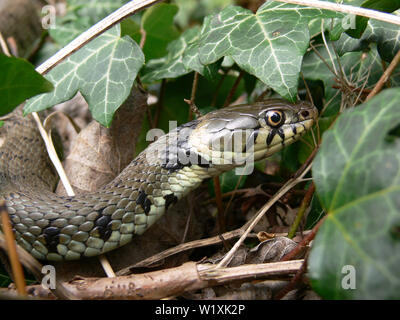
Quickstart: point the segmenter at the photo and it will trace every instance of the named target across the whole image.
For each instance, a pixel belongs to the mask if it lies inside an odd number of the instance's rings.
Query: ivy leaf
[[[336,12],[269,1],[260,7],[255,15],[249,10],[236,6],[232,6],[225,9],[211,19],[205,20],[200,42],[200,62],[206,65],[214,62],[225,56],[229,56],[243,69],[249,73],[254,75],[271,87],[281,95],[289,100],[294,101],[297,93],[298,80],[302,58],[308,47],[310,37],[308,27],[308,21],[319,17],[326,18],[344,17]]]
[[[400,8],[400,0],[365,0],[361,5],[361,7],[366,8],[372,9],[380,11],[389,13],[394,11]],[[345,32],[352,37],[356,38],[360,38],[365,30],[367,26],[369,18],[364,17],[360,16],[356,16],[356,25],[354,29],[349,29]]]
[[[104,126],[109,126],[115,112],[128,96],[137,74],[144,62],[144,56],[138,45],[128,36],[120,37],[120,26],[118,25],[93,40],[50,71],[45,77],[53,83],[56,89],[51,93],[43,94],[29,100],[25,106],[25,113],[43,110],[52,106],[70,99],[79,91],[80,91],[88,103],[93,117]]]
[[[344,74],[348,75],[348,81],[355,87],[369,89],[378,81],[382,74],[382,65],[376,47],[371,46],[369,53],[359,52],[346,52],[340,59],[340,66],[335,55],[331,54],[335,51],[330,44],[331,58],[325,47],[318,48],[319,55],[312,51],[308,52],[304,58],[302,69],[305,78],[312,80],[322,80],[325,88],[325,101],[333,99],[324,115],[331,115],[336,114],[341,102],[341,96],[337,94],[338,90],[333,87],[337,84],[332,71],[334,63],[336,70],[342,69]],[[399,83],[400,77],[399,78],[400,69],[399,67],[393,75],[392,80],[395,83]],[[321,56],[330,67],[330,70],[320,58]],[[367,82],[365,83],[366,78]],[[354,93],[358,94],[359,92]]]
[[[334,41],[338,40],[344,32],[348,35],[354,38],[360,38],[363,34],[369,22],[373,21],[375,20],[369,20],[369,18],[349,14],[344,17],[344,19],[335,19],[333,28],[330,28],[330,23],[327,29],[329,31],[331,40]],[[385,12],[392,12],[396,10],[400,7],[400,1],[398,0],[342,0],[343,4],[372,9]],[[335,3],[337,1],[331,0],[324,0]]]
[[[127,0],[68,0],[67,5],[67,13],[65,16],[57,18],[55,27],[50,29],[49,28],[49,33],[54,40],[61,45],[64,46],[97,22],[119,8],[129,1]]]
[[[355,39],[343,34],[336,43],[339,56],[350,51],[361,51],[369,48],[371,43],[376,43],[381,58],[388,62],[392,60],[397,52],[400,50],[400,31],[399,27],[393,24],[375,20],[370,20],[366,29],[363,35],[360,39]]]
[[[166,78],[176,78],[190,72],[195,69],[188,69],[183,62],[183,56],[185,51],[191,43],[195,42],[198,39],[200,28],[196,26],[185,31],[180,37],[169,44],[167,48],[168,54],[161,58],[149,61],[143,71],[142,81],[147,83]]]
[[[313,163],[313,176],[318,196],[327,216],[314,241],[309,259],[309,276],[316,292],[326,299],[400,299],[400,293],[400,207],[400,137],[389,136],[391,131],[400,125],[400,88],[386,90],[366,103],[343,113],[335,123],[331,130],[324,132],[322,145]],[[351,290],[344,287],[349,266],[355,272]]]
[[[87,17],[80,17],[73,13],[67,13],[65,16],[58,19],[56,21],[55,27],[49,29],[49,34],[59,45],[64,46],[66,45],[74,39],[84,31],[88,29],[92,24],[91,18]]]
[[[142,28],[146,33],[146,39],[143,51],[147,61],[153,59],[160,58],[167,54],[166,47],[170,42],[179,37],[179,32],[173,24],[174,17],[178,11],[178,6],[171,4],[166,4],[162,3],[152,7],[145,11],[141,19]]]
[[[85,16],[90,18],[94,21],[98,21],[100,20],[112,12],[116,10],[129,1],[130,0],[68,0],[68,11],[73,11],[77,12],[81,17]]]
[[[27,99],[38,94],[51,91],[53,90],[53,85],[41,75],[35,71],[34,66],[25,60],[20,58],[10,57],[0,53],[0,107],[1,105],[0,116],[8,113],[21,103]]]

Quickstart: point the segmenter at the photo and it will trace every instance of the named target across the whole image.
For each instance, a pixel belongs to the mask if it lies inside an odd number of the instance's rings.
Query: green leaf
[[[312,229],[325,214],[324,210],[322,208],[317,196],[315,195],[314,195],[311,202],[310,209],[309,213],[307,214],[306,221],[304,228],[304,229],[308,230]]]
[[[400,8],[400,0],[365,0],[361,5],[361,7],[366,8],[372,9],[380,11],[389,13],[394,11]],[[364,17],[360,16],[356,16],[356,25],[354,29],[349,29],[345,32],[352,37],[356,38],[360,38],[365,30],[367,26],[369,18]]]
[[[197,69],[200,66],[196,63],[191,70],[184,65],[184,53],[190,45],[198,39],[200,28],[196,26],[185,31],[180,37],[169,44],[167,48],[168,54],[164,57],[152,60],[147,63],[143,71],[142,81],[147,83],[166,78],[176,78]],[[186,64],[191,64],[187,57]]]
[[[257,77],[276,91],[282,96],[293,102],[296,97],[299,73],[302,59],[309,45],[309,37],[308,22],[318,17],[325,18],[344,16],[335,12],[288,4],[284,4],[272,1],[268,1],[258,9],[256,15],[246,9],[235,6],[228,7],[210,19],[205,20],[200,42],[200,60],[202,64],[210,64],[225,56],[230,56],[237,64],[241,68]]]
[[[182,29],[186,29],[189,25],[195,21],[201,22],[205,15],[213,14],[221,10],[226,6],[234,4],[236,0],[173,0],[179,7],[179,11],[175,19],[176,21]]]
[[[56,24],[54,28],[50,28],[49,31],[50,36],[61,46],[65,46],[83,32],[89,28],[92,24],[92,20],[88,17],[82,17],[78,16],[74,13],[67,13],[67,15],[56,20]]]
[[[56,27],[49,29],[49,33],[54,40],[61,45],[64,46],[97,22],[119,8],[129,1],[127,0],[68,0],[67,7],[67,14],[62,17],[58,17],[56,21]]]
[[[35,71],[34,66],[25,60],[20,58],[10,57],[0,54],[0,107],[1,105],[0,115],[4,115],[11,111],[22,102],[31,97],[41,93],[48,92],[53,90],[53,85],[41,75]]]
[[[52,106],[70,99],[79,91],[80,91],[88,103],[93,117],[104,126],[109,126],[115,112],[128,96],[137,74],[144,62],[144,56],[138,45],[128,36],[120,38],[120,27],[118,25],[93,40],[50,71],[45,77],[54,84],[56,89],[51,93],[40,95],[29,100],[25,106],[25,113],[43,110]]]
[[[98,21],[100,20],[112,12],[116,10],[129,1],[130,0],[68,0],[68,11],[75,11],[79,16],[83,17],[85,16],[90,18],[94,21]]]
[[[174,17],[178,11],[178,6],[171,4],[166,4],[162,3],[146,10],[142,17],[141,24],[146,33],[146,39],[143,51],[147,61],[154,59],[160,58],[167,54],[167,46],[170,42],[179,37],[179,32],[173,24]]]
[[[337,48],[339,55],[343,54],[350,51],[361,51],[369,48],[371,43],[376,43],[379,54],[385,61],[389,62],[393,59],[395,55],[400,49],[400,31],[399,27],[393,24],[375,20],[369,20],[368,26],[363,35],[360,39],[355,39],[343,34],[336,43]]]
[[[322,144],[313,164],[313,176],[318,196],[327,216],[314,241],[309,259],[309,276],[317,293],[327,299],[400,299],[400,239],[399,235],[400,221],[400,138],[387,139],[389,132],[400,124],[400,88],[386,90],[366,103],[343,113],[335,123],[332,129],[325,132]],[[355,269],[355,289],[344,289],[342,283],[346,284],[346,265]]]
[[[304,58],[302,69],[305,78],[312,80],[322,80],[325,88],[325,101],[333,99],[324,115],[329,116],[336,114],[341,103],[341,96],[338,91],[334,86],[339,84],[335,81],[334,75],[331,70],[334,64],[338,74],[341,67],[342,68],[352,86],[356,88],[362,88],[369,89],[376,83],[381,76],[383,71],[381,62],[376,49],[373,45],[368,53],[360,52],[349,52],[344,54],[340,59],[340,66],[338,63],[333,47],[329,44],[333,65],[325,46],[318,49],[319,54],[330,67],[330,70],[327,66],[315,52],[311,51],[306,54]],[[396,83],[399,79],[400,68],[398,68],[392,79]],[[355,92],[354,95],[357,96],[359,92]],[[366,78],[367,80],[365,85]]]

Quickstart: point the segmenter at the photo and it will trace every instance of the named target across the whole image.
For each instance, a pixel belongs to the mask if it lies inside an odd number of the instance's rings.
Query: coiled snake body
[[[71,260],[99,255],[128,243],[135,234],[142,234],[173,204],[197,187],[205,179],[236,167],[262,159],[295,141],[313,124],[317,114],[316,108],[306,102],[293,104],[280,100],[269,100],[249,105],[233,106],[215,111],[175,129],[152,143],[113,180],[97,192],[70,197],[58,196],[52,193],[56,179],[44,146],[35,124],[30,116],[24,118],[16,113],[6,123],[7,135],[0,152],[0,197],[6,201],[17,242],[38,259],[51,260]]]

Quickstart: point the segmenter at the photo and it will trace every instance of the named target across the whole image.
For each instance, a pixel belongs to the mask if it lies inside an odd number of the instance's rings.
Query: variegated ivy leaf
[[[398,132],[400,121],[400,88],[385,89],[368,102],[343,112],[329,131],[325,131],[319,151],[313,162],[312,173],[319,200],[327,215],[314,240],[308,262],[309,277],[314,290],[324,299],[400,299],[400,293],[400,207],[400,143]],[[351,272],[351,279],[347,277]]]
[[[342,14],[331,11],[280,3],[268,0],[255,14],[248,10],[237,6],[232,6],[225,9],[211,19],[206,20],[200,40],[200,60],[202,64],[210,64],[225,56],[229,56],[243,69],[249,73],[254,75],[271,87],[284,97],[293,101],[296,97],[298,80],[302,58],[308,47],[310,37],[307,23],[312,19],[319,18],[341,18]]]
[[[398,26],[385,22],[374,20],[370,20],[365,31],[360,39],[354,39],[345,34],[344,33],[336,43],[336,47],[340,55],[350,51],[361,51],[368,47],[370,43],[377,43],[378,52],[383,60],[390,62],[400,49],[400,29]]]
[[[117,26],[97,37],[50,71],[45,77],[54,84],[55,90],[50,93],[39,95],[27,101],[24,109],[25,113],[43,110],[57,104],[71,99],[79,90],[88,103],[93,117],[104,126],[109,126],[115,112],[128,96],[137,74],[144,62],[144,56],[139,46],[129,36],[120,37],[120,25]]]
[[[52,38],[61,45],[64,46],[75,38],[84,31],[97,22],[129,1],[127,0],[68,0],[67,5],[67,14],[61,17],[57,17],[55,27],[48,30]]]

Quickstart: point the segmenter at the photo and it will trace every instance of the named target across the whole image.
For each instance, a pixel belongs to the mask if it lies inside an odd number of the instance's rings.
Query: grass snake
[[[6,201],[17,242],[35,257],[44,260],[74,260],[98,255],[117,248],[131,241],[132,237],[143,233],[173,204],[199,186],[203,180],[231,169],[263,159],[295,141],[312,126],[317,116],[316,108],[306,101],[292,104],[282,100],[274,99],[247,105],[239,105],[220,109],[181,126],[160,137],[142,152],[112,181],[96,192],[69,197],[55,195],[53,191],[57,180],[38,130],[31,116],[22,117],[18,112],[14,112],[4,126],[6,131],[5,141],[0,149],[0,197]]]

